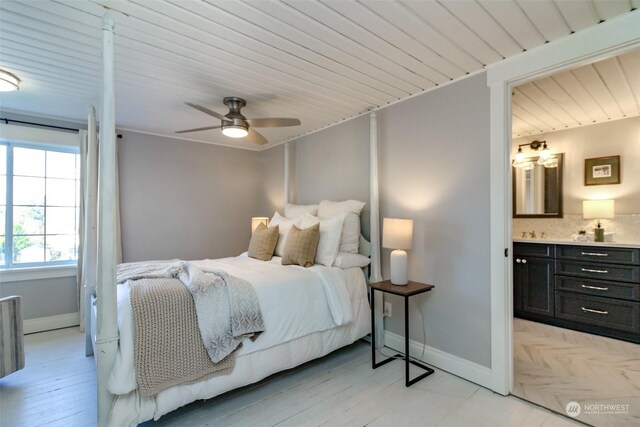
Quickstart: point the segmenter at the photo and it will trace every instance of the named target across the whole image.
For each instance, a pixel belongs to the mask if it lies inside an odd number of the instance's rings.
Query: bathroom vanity
[[[521,318],[586,332],[640,343],[640,244],[594,243],[524,239],[513,239],[514,259],[514,315]]]

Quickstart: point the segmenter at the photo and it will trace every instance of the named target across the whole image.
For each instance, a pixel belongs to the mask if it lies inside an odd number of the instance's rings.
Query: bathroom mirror
[[[529,169],[512,167],[513,185],[513,218],[563,218],[563,179],[563,153],[555,154],[558,161],[557,167],[548,168],[537,164],[538,157],[527,158],[532,162],[533,167]]]

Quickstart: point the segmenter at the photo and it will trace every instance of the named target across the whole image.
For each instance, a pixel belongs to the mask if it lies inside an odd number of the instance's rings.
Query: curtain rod
[[[29,125],[49,128],[61,130],[65,130],[70,131],[79,132],[79,129],[45,124],[38,123],[26,121],[17,120],[6,118],[0,118],[0,122],[4,121],[6,125],[10,122]],[[117,138],[121,139],[123,134],[117,134]]]
[[[6,118],[0,118],[0,122],[1,121],[5,122],[5,124],[9,124],[9,122],[10,122],[29,125],[50,128],[62,130],[73,131],[78,132],[79,130],[80,129],[59,126],[49,125],[38,123],[25,121],[17,120]]]

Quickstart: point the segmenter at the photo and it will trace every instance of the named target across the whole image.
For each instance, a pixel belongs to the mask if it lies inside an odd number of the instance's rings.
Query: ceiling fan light
[[[4,70],[0,69],[0,92],[6,92],[15,91],[19,89],[19,85],[20,81],[16,76]]]
[[[233,138],[242,138],[247,136],[248,134],[248,130],[244,127],[236,125],[227,125],[229,126],[224,126],[222,129],[222,133],[226,136]]]

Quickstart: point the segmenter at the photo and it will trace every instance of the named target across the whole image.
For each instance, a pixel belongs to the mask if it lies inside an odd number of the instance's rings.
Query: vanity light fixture
[[[0,69],[0,92],[6,92],[15,91],[19,90],[20,79],[16,76],[4,70]]]
[[[528,143],[519,145],[518,150],[512,163],[513,167],[529,170],[535,168],[534,162],[525,157],[522,147],[529,146],[532,150],[536,151],[540,150],[537,164],[549,168],[554,168],[558,166],[558,162],[557,157],[553,155],[547,146],[546,141],[536,141],[538,140]]]

